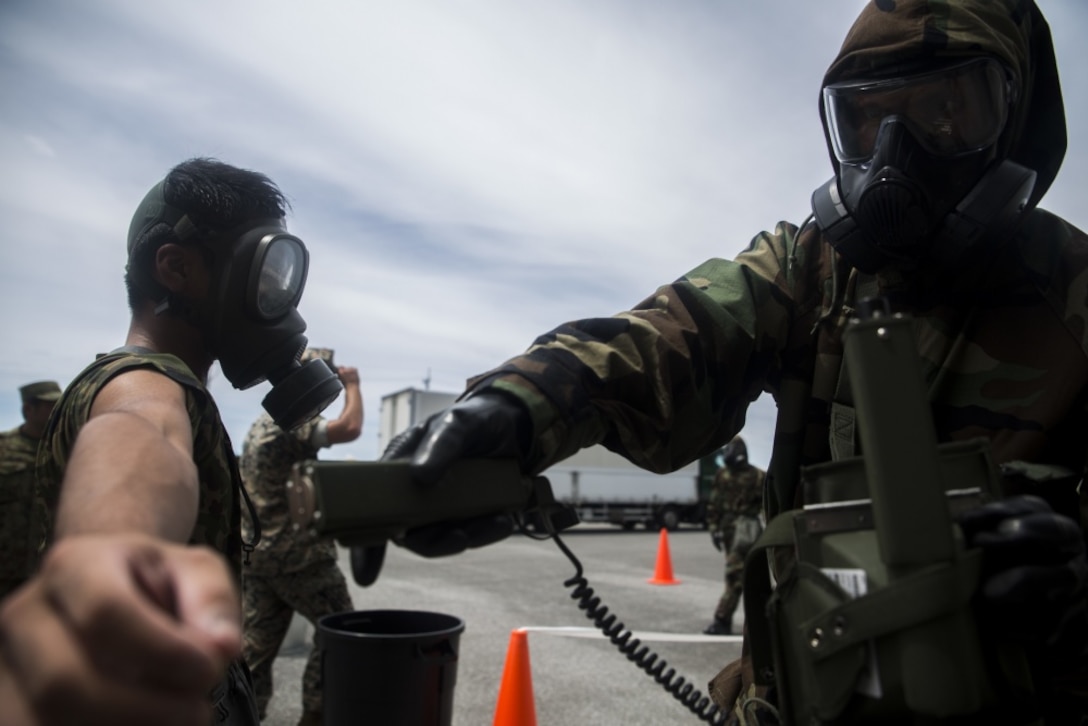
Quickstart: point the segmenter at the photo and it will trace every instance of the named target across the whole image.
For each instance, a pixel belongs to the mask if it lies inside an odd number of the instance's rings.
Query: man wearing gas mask
[[[246,502],[232,446],[205,381],[215,360],[236,389],[268,381],[274,385],[263,403],[277,423],[287,429],[312,417],[333,401],[343,386],[321,359],[300,366],[306,325],[296,309],[306,280],[307,248],[285,228],[286,199],[266,176],[209,159],[192,159],[176,166],[142,200],[129,227],[126,279],[132,316],[125,345],[99,357],[70,384],[49,421],[37,463],[37,525],[42,529],[44,558],[36,576],[6,601],[0,615],[0,701],[13,723],[258,723],[241,652],[239,588],[244,550],[253,544],[241,539],[240,512]]]
[[[799,226],[783,222],[756,236],[735,261],[709,260],[623,314],[565,324],[538,338],[525,353],[470,381],[458,403],[392,443],[384,458],[410,458],[417,480],[433,483],[457,458],[518,456],[525,472],[537,473],[585,446],[601,443],[648,470],[668,472],[719,448],[741,429],[748,404],[767,391],[779,405],[779,428],[765,505],[769,516],[804,504],[798,467],[853,456],[855,444],[842,391],[843,332],[860,299],[882,295],[895,312],[910,313],[939,441],[988,438],[990,456],[1002,467],[1006,495],[1034,494],[986,505],[962,524],[970,543],[983,547],[989,577],[979,591],[980,610],[994,614],[994,638],[1019,638],[1029,653],[1036,696],[1031,707],[1049,723],[1078,723],[1084,710],[1085,612],[1084,489],[1088,427],[1088,315],[1083,283],[1088,273],[1088,239],[1078,228],[1036,207],[1056,175],[1065,151],[1064,110],[1048,25],[1034,2],[1019,0],[877,0],[864,7],[828,72],[818,101],[835,176],[812,195],[812,215]],[[496,541],[511,530],[507,517],[429,526],[409,533],[399,543],[425,556],[444,555]],[[711,696],[729,710],[755,693],[746,657],[710,682]]]
[[[715,547],[725,554],[724,590],[717,603],[712,622],[702,631],[709,635],[727,635],[733,633],[733,616],[741,601],[745,559],[764,528],[761,520],[763,491],[766,472],[748,462],[747,446],[741,436],[735,436],[722,450],[722,464],[715,475],[707,502],[706,521]]]

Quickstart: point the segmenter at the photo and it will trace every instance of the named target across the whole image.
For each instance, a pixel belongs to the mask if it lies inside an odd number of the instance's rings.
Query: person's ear
[[[160,246],[155,254],[153,274],[155,280],[169,291],[175,293],[183,292],[191,285],[194,272],[193,265],[192,248],[174,243],[167,243]]]

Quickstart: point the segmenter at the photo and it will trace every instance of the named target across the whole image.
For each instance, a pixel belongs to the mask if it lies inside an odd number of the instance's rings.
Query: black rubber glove
[[[482,393],[461,401],[432,416],[428,420],[401,433],[390,442],[382,456],[382,460],[410,458],[414,477],[425,484],[435,484],[454,461],[470,458],[516,458],[523,460],[531,430],[531,424],[528,412],[522,404],[511,396],[496,391]]]
[[[531,422],[528,412],[522,404],[511,396],[497,392],[486,392],[463,400],[394,438],[381,456],[382,460],[410,458],[413,476],[425,485],[435,485],[450,466],[459,459],[476,458],[516,458],[523,463],[531,431]],[[510,535],[514,525],[509,515],[497,515],[421,527],[409,532],[397,543],[421,555],[431,557],[449,555],[496,542]]]
[[[1044,500],[1034,496],[1024,495],[988,504],[966,512],[959,521],[969,545],[983,549],[983,580],[979,594],[983,620],[997,632],[1033,647],[1043,646],[1050,657],[1062,660],[1082,657],[1088,648],[1088,566],[1083,532],[1075,521],[1054,512]]]

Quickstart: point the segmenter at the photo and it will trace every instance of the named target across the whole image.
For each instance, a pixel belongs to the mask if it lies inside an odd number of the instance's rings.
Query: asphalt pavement
[[[563,583],[575,573],[574,566],[552,541],[537,541],[520,534],[493,545],[447,558],[426,559],[390,545],[380,579],[368,589],[357,586],[352,580],[346,551],[341,551],[341,562],[357,610],[408,610],[444,613],[464,620],[465,629],[459,637],[452,726],[486,726],[492,724],[512,631],[527,627],[533,699],[538,726],[565,724],[697,724],[701,720],[604,638],[592,633],[593,626]],[[581,525],[563,535],[563,540],[583,565],[585,577],[604,607],[674,669],[673,683],[682,679],[705,694],[707,682],[727,663],[740,655],[739,638],[702,636],[723,588],[724,557],[714,549],[705,530],[682,529],[666,534],[667,555],[664,559],[659,531],[625,531],[607,526]],[[275,689],[265,726],[294,726],[301,712],[300,691],[302,671],[314,629],[297,618],[274,667]],[[671,566],[674,584],[651,584],[662,561]],[[378,724],[361,713],[359,722],[374,726],[400,726]],[[744,618],[739,611],[735,623],[739,628]]]

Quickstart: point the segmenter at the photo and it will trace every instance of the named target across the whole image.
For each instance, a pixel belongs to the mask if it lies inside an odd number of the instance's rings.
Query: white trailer
[[[701,496],[698,463],[694,462],[674,472],[659,475],[640,468],[602,446],[597,445],[580,451],[543,472],[548,479],[557,499],[572,506],[582,522],[606,522],[629,529],[641,524],[649,529],[666,528],[672,531],[682,524],[702,526],[705,519],[705,498]]]
[[[394,437],[399,433],[416,424],[424,421],[431,416],[454,403],[458,394],[408,388],[383,396],[381,400],[379,415],[378,452],[384,451]]]
[[[598,445],[580,451],[543,472],[550,482],[556,498],[574,508],[582,522],[600,522],[630,528],[640,524],[651,529],[663,527],[673,530],[683,524],[703,526],[708,482],[699,462],[694,462],[672,473],[660,475],[641,469],[620,456]],[[379,450],[383,450],[398,433],[422,421],[453,403],[459,394],[407,388],[382,397],[380,411]]]

